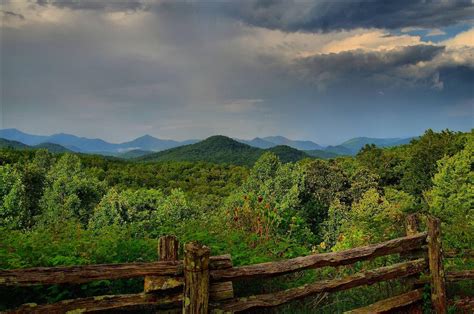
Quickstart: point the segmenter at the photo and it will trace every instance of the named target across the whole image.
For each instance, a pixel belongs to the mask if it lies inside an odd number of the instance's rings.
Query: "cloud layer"
[[[293,3],[289,1],[246,1],[237,6],[234,2],[100,1],[49,1],[27,2],[11,1],[1,5],[2,22],[1,31],[2,127],[17,127],[31,132],[48,133],[63,131],[121,141],[147,133],[157,136],[180,139],[222,134],[246,138],[276,134],[332,143],[354,136],[406,136],[418,134],[428,127],[439,128],[470,129],[473,124],[474,45],[473,6],[470,1],[379,1],[322,1]],[[437,36],[444,36],[442,41],[431,41]],[[421,29],[425,30],[426,37],[416,33]]]

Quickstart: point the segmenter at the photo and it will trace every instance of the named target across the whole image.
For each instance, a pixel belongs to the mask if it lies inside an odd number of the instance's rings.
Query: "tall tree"
[[[429,207],[429,211],[434,215],[440,218],[444,225],[443,232],[447,246],[462,248],[472,248],[474,245],[474,136],[471,135],[465,149],[451,157],[446,156],[438,162],[438,172],[433,179],[433,186],[432,190],[425,194]]]

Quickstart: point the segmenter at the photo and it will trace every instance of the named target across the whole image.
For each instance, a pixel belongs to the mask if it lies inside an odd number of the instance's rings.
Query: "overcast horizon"
[[[129,1],[5,1],[0,4],[1,88],[0,129],[15,128],[28,133],[43,135],[66,133],[118,143],[148,134],[158,138],[179,140],[201,139],[218,134],[244,139],[277,135],[297,140],[310,140],[323,145],[335,145],[353,137],[402,138],[421,135],[426,129],[468,131],[474,128],[474,5],[472,1],[346,1],[314,1],[310,2],[276,1],[215,2]]]

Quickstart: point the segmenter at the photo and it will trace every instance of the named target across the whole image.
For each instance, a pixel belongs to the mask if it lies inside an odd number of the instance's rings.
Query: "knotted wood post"
[[[405,222],[406,234],[408,236],[414,235],[418,233],[419,231],[419,220],[417,214],[409,214],[406,218]]]
[[[210,249],[196,242],[192,242],[185,245],[184,268],[184,284],[183,307],[183,313],[188,314],[208,314],[209,292],[209,284],[210,280],[209,275],[209,265]]]
[[[431,297],[433,308],[437,314],[445,314],[447,310],[445,280],[442,256],[442,252],[440,224],[440,219],[430,216],[429,216],[427,221],[428,225],[428,248],[429,266],[431,281]]]
[[[178,260],[178,251],[179,243],[176,237],[171,235],[166,235],[168,236],[163,236],[159,238],[158,251],[159,259],[162,261],[174,261]]]
[[[412,236],[418,233],[419,227],[419,222],[417,214],[409,214],[405,219],[405,231],[407,236]],[[410,276],[401,280],[404,284],[412,289],[416,286],[414,284],[419,278],[419,273],[414,276]],[[421,255],[424,252],[420,249],[415,251],[405,252],[400,253],[400,256],[407,259],[412,259]]]
[[[178,250],[179,244],[178,239],[174,236],[167,235],[159,238],[158,247],[157,249],[160,262],[161,261],[178,261]],[[176,287],[181,284],[176,278],[164,276],[145,276],[144,283],[144,292],[152,292]]]

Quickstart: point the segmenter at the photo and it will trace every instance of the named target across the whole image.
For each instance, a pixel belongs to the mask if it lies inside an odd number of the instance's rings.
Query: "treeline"
[[[326,161],[307,159],[294,163],[282,163],[274,153],[267,152],[250,168],[200,162],[137,163],[102,157],[73,154],[51,154],[44,150],[30,151],[0,150],[0,268],[11,268],[152,260],[156,259],[156,238],[165,234],[176,234],[181,242],[200,240],[211,247],[213,254],[230,253],[236,265],[335,250],[377,242],[405,234],[403,222],[406,215],[417,212],[434,214],[442,219],[446,247],[472,250],[474,243],[474,153],[474,134],[446,131],[438,133],[428,130],[423,136],[407,145],[383,149],[368,144],[354,157],[342,157]],[[43,295],[48,300],[58,298],[58,292]],[[100,289],[113,289],[109,285]]]

